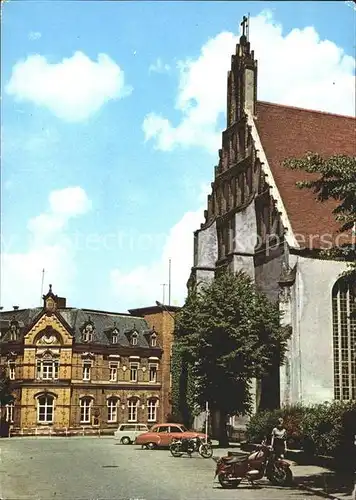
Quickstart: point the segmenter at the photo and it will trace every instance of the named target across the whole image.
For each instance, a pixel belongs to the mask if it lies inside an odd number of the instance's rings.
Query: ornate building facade
[[[212,279],[223,269],[247,272],[261,291],[274,301],[279,301],[284,324],[289,325],[292,331],[286,363],[280,370],[277,366],[264,380],[256,382],[256,407],[276,407],[283,403],[314,402],[336,399],[347,400],[356,398],[356,320],[350,319],[350,312],[355,309],[356,288],[339,277],[346,268],[346,262],[324,259],[321,250],[351,242],[352,235],[340,235],[332,211],[335,206],[332,202],[319,203],[313,192],[297,188],[297,182],[306,179],[307,173],[285,169],[282,162],[289,157],[299,158],[309,151],[328,157],[335,154],[356,155],[355,118],[270,103],[257,100],[257,61],[244,31],[232,57],[227,86],[227,126],[222,135],[222,147],[219,151],[219,162],[215,170],[204,221],[194,235],[194,263],[188,285]]]
[[[49,292],[45,295],[43,308],[27,309],[17,309],[1,312],[1,365],[6,367],[15,399],[14,403],[5,407],[5,419],[10,422],[12,434],[24,434],[93,432],[113,432],[122,422],[137,422],[150,424],[165,421],[170,412],[170,346],[174,324],[166,321],[167,312],[159,307],[135,310],[137,314],[121,314],[66,307],[66,300],[53,294],[51,286]],[[152,322],[145,321],[146,311]],[[177,308],[173,308],[172,315]]]

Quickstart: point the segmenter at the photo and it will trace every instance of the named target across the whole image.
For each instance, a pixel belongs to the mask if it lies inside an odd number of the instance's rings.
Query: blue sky
[[[259,76],[259,97],[265,100],[347,114],[352,113],[353,104],[350,92],[354,71],[355,36],[355,9],[344,2],[161,2],[8,1],[2,7],[2,243],[1,303],[6,307],[18,304],[22,307],[38,305],[41,291],[41,269],[45,268],[45,289],[51,281],[56,293],[67,297],[70,305],[124,311],[130,307],[149,305],[162,298],[162,283],[168,283],[168,258],[172,259],[172,298],[175,303],[182,303],[192,261],[193,230],[199,227],[223,129],[227,71],[242,16],[250,11],[251,17],[250,37],[256,56],[262,64]],[[335,80],[337,89],[328,90],[331,77]]]

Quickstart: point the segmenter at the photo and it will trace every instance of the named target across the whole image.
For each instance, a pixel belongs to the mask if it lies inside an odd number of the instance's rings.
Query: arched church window
[[[356,319],[354,315],[356,311],[355,292],[349,282],[345,279],[341,278],[335,284],[332,291],[333,332],[334,384],[334,396],[336,400],[347,401],[356,399]]]

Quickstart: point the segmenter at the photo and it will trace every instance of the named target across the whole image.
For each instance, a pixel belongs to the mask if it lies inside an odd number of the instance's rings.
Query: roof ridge
[[[76,308],[74,309],[81,310],[86,312],[90,312],[102,314],[109,314],[117,316],[132,317],[130,318],[136,317],[129,313],[125,313],[108,311],[100,310],[85,308]],[[143,318],[137,317],[138,319],[142,319]]]
[[[351,115],[347,115],[318,110],[316,110],[308,108],[301,107],[288,105],[266,101],[258,100],[257,103],[284,108],[292,109],[302,111],[307,111],[307,112],[320,114],[333,116],[337,117],[348,118],[346,119],[356,120],[356,117],[355,117]]]

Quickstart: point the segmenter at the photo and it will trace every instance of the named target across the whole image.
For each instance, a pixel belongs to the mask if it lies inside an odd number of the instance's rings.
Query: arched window
[[[131,344],[132,346],[136,346],[138,342],[138,335],[136,331],[134,331],[131,336]]]
[[[347,401],[356,399],[356,318],[351,316],[356,312],[355,294],[352,290],[350,285],[345,279],[341,278],[336,283],[333,288],[332,294],[333,326],[333,342],[334,364],[334,396],[336,400]]]
[[[86,397],[84,397],[80,399],[80,422],[83,423],[90,423],[91,421],[91,413],[92,405],[93,401],[92,398]]]
[[[37,398],[37,419],[39,423],[53,423],[54,417],[54,396],[47,394],[46,395],[42,395]]]
[[[118,400],[118,398],[114,397],[113,397],[112,397],[107,400],[108,412],[108,423],[116,423],[117,421]]]
[[[148,422],[156,422],[157,420],[157,416],[158,400],[153,398],[148,400],[147,409],[147,418]]]
[[[138,399],[136,398],[130,398],[128,401],[128,422],[137,422],[138,412]]]
[[[151,336],[151,347],[156,347],[157,345],[157,336],[154,332]]]

